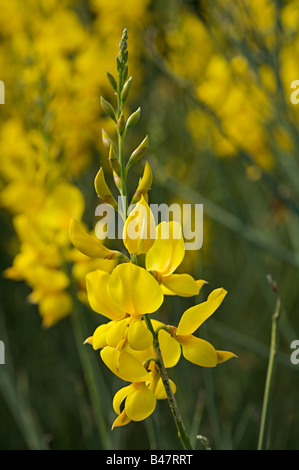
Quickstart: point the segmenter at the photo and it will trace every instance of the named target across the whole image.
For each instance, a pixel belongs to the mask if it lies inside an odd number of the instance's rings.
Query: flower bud
[[[146,136],[144,140],[141,143],[133,152],[131,155],[127,164],[127,169],[128,169],[134,164],[138,161],[140,160],[147,150],[149,145],[148,136]]]
[[[107,76],[110,83],[114,90],[117,91],[117,84],[116,80],[112,74],[107,71]]]
[[[119,176],[121,170],[118,158],[113,144],[111,144],[109,152],[109,163],[113,171]]]
[[[105,180],[104,173],[102,168],[101,167],[95,178],[94,185],[95,185],[95,189],[99,197],[106,203],[112,205],[116,210],[117,206],[117,203],[112,194]]]
[[[126,130],[127,130],[135,125],[138,121],[140,117],[141,112],[141,108],[139,107],[135,112],[130,115],[127,121],[126,126]]]
[[[121,97],[123,103],[124,103],[128,97],[130,90],[132,81],[132,77],[130,77],[124,85],[123,90],[122,88]]]
[[[112,145],[112,141],[111,139],[105,131],[106,130],[102,129],[102,141],[105,147],[109,149],[110,149],[111,143]]]
[[[111,104],[102,97],[100,99],[102,108],[105,113],[115,122],[116,122],[115,112]]]
[[[151,187],[153,178],[152,173],[152,171],[148,162],[146,162],[142,178],[140,178],[138,186],[134,195],[132,199],[132,204],[133,204],[140,200],[141,196],[144,196],[145,200],[147,200],[147,194]]]
[[[117,127],[120,134],[121,135],[123,134],[126,128],[126,123],[123,113],[122,113],[119,118],[118,120]]]

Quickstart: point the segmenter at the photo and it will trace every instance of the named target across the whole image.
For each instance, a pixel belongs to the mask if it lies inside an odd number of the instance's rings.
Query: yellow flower
[[[114,268],[111,274],[100,270],[95,271],[87,274],[86,279],[87,295],[91,308],[96,312],[103,315],[113,321],[106,325],[98,327],[94,334],[94,338],[95,344],[105,344],[116,347],[122,343],[128,342],[132,349],[140,350],[148,348],[152,343],[153,338],[151,333],[147,328],[142,320],[143,315],[155,312],[161,306],[164,297],[159,285],[152,275],[143,268],[131,263],[125,263],[119,265]],[[105,333],[104,342],[102,336],[103,332]]]
[[[166,399],[167,397],[159,372],[153,360],[149,367],[150,371],[147,382],[134,382],[129,385],[122,388],[115,395],[113,401],[113,406],[114,410],[118,415],[113,424],[111,429],[127,424],[131,421],[140,421],[145,419],[151,415],[155,409],[157,399]],[[170,380],[170,384],[174,394],[176,390],[174,382]],[[125,400],[123,411],[121,411],[121,405]]]
[[[139,255],[143,253],[147,253],[154,243],[155,231],[155,221],[152,212],[143,195],[141,195],[141,199],[136,205],[127,218],[123,232],[123,242],[130,254]]]
[[[145,419],[152,414],[156,406],[156,398],[154,393],[146,386],[144,382],[133,383],[119,390],[114,397],[113,402],[113,407],[118,416],[112,425],[112,429],[116,427],[128,424],[131,420],[136,421],[140,421]],[[125,399],[125,405],[122,413],[120,410],[120,405]]]
[[[192,335],[205,320],[211,316],[221,304],[227,293],[222,287],[211,292],[206,301],[192,307],[185,311],[181,318],[177,328],[173,327],[169,328],[171,335],[161,328],[158,334],[159,342],[161,347],[162,355],[168,356],[170,349],[174,362],[178,362],[181,355],[181,349],[185,359],[197,365],[204,367],[214,367],[218,364],[224,362],[232,357],[236,357],[235,354],[227,351],[218,351],[207,341]]]
[[[153,273],[160,284],[162,290],[165,295],[171,295],[190,296],[197,295],[205,281],[201,280],[195,280],[190,274],[173,274],[184,258],[185,254],[185,248],[181,225],[179,222],[173,221],[171,222],[161,222],[157,227],[155,240],[153,245],[146,255],[145,264],[147,270]]]

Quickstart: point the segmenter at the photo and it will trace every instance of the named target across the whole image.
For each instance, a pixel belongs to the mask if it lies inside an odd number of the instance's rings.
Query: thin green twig
[[[277,299],[275,311],[272,317],[271,339],[269,359],[266,379],[262,411],[259,435],[258,444],[258,450],[266,450],[269,432],[270,410],[271,402],[272,398],[277,358],[279,337],[278,332],[278,322],[280,317],[281,301],[280,295],[275,281],[273,281],[271,276],[268,276],[268,280],[273,291],[277,294]]]

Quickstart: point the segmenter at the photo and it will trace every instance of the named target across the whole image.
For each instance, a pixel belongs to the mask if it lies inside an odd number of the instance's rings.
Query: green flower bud
[[[113,144],[111,144],[109,152],[109,163],[113,171],[119,176],[121,172],[120,164]]]
[[[138,108],[135,112],[130,115],[127,121],[126,126],[126,130],[127,130],[135,125],[138,121],[140,117],[141,112],[141,108]]]
[[[115,122],[117,122],[116,119],[115,112],[111,104],[102,97],[100,98],[101,102],[101,105],[104,112]]]
[[[110,83],[114,90],[117,91],[117,84],[116,80],[113,75],[109,72],[107,70],[107,76]]]
[[[126,128],[126,122],[123,114],[123,112],[120,116],[117,124],[118,130],[121,136],[123,134]]]
[[[133,152],[131,155],[127,164],[127,169],[128,169],[134,164],[141,159],[143,155],[144,155],[148,148],[149,144],[148,136],[146,136],[144,140],[141,143]]]
[[[102,141],[104,145],[107,149],[110,149],[111,143],[112,145],[112,141],[111,139],[105,131],[106,130],[102,129]]]
[[[132,77],[130,77],[124,85],[123,90],[122,88],[121,97],[123,103],[124,103],[128,97],[130,90],[132,81]]]

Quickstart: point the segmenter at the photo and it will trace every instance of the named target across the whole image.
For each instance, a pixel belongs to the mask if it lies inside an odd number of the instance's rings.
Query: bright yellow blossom
[[[204,367],[215,367],[216,365],[236,356],[232,353],[227,351],[217,351],[208,341],[195,337],[193,334],[202,324],[206,320],[212,315],[221,304],[227,293],[222,287],[211,292],[206,301],[192,307],[185,311],[180,320],[178,327],[169,327],[170,334],[163,329],[159,329],[159,341],[161,345],[161,349],[167,353],[171,344],[173,357],[178,361],[181,355],[181,349],[185,359],[197,365]]]
[[[162,290],[165,295],[193,296],[198,294],[205,281],[203,280],[195,280],[190,274],[175,274],[174,272],[184,259],[185,251],[184,240],[180,223],[175,221],[170,222],[161,222],[157,227],[155,240],[151,249],[147,252],[145,262],[147,270],[153,273],[160,284]]]
[[[86,277],[87,293],[88,299],[91,307],[94,311],[103,315],[113,321],[106,325],[102,325],[95,331],[94,338],[94,343],[98,344],[104,330],[105,336],[104,344],[114,347],[118,346],[126,340],[132,349],[140,350],[148,348],[152,343],[152,334],[146,327],[142,319],[143,315],[157,311],[163,302],[163,294],[156,280],[143,268],[130,263],[126,263],[118,265],[114,268],[111,274],[100,270],[88,273]],[[104,341],[101,338],[100,343]]]
[[[143,253],[147,253],[152,246],[155,240],[155,222],[154,217],[150,208],[143,195],[141,195],[141,198],[127,218],[123,232],[123,242],[130,254],[139,255]]]
[[[118,416],[113,423],[112,428],[113,428],[127,424],[131,421],[140,421],[145,419],[152,414],[155,409],[157,400],[166,399],[167,397],[159,372],[155,363],[152,361],[149,366],[150,372],[148,375],[148,381],[144,382],[136,382],[122,388],[115,395],[113,401],[113,407]],[[176,391],[176,386],[173,381],[170,380],[170,384],[174,394]],[[125,402],[123,410],[120,409],[122,402]]]

